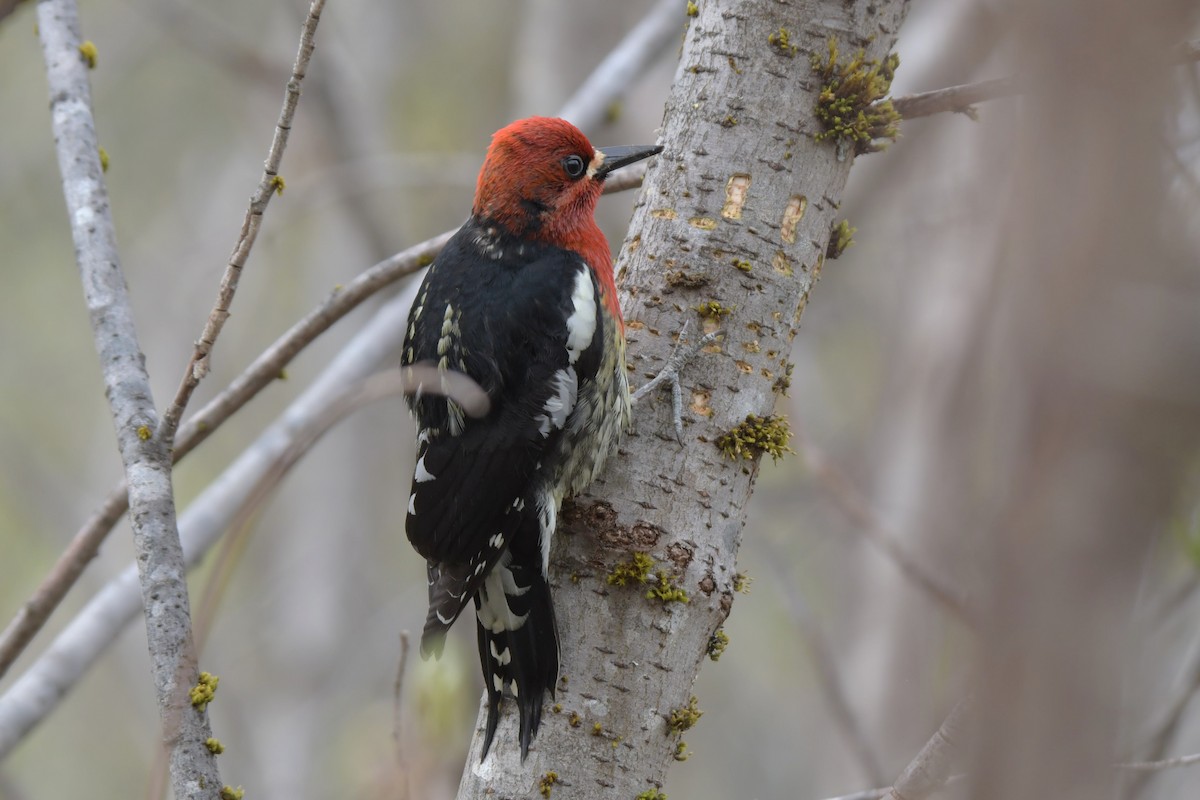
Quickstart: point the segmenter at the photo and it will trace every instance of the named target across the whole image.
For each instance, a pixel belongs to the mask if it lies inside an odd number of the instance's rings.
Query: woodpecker
[[[631,399],[626,375],[624,330],[608,243],[593,216],[607,174],[660,152],[661,146],[594,147],[579,129],[563,119],[532,117],[508,125],[494,134],[478,179],[471,216],[430,266],[411,311],[402,356],[403,366],[436,365],[436,374],[464,373],[490,400],[485,416],[471,417],[444,387],[416,385],[408,401],[417,423],[416,464],[407,508],[406,533],[414,549],[427,560],[429,607],[421,642],[422,657],[440,656],[445,634],[469,602],[475,606],[478,648],[489,705],[482,756],[490,750],[505,696],[514,699],[519,712],[519,740],[523,760],[540,724],[544,692],[553,694],[558,677],[559,651],[548,573],[549,554],[562,499],[584,489],[598,472],[631,417]]]

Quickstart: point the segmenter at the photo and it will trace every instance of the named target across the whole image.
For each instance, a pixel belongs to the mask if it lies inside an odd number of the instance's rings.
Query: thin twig
[[[968,694],[956,704],[939,728],[916,756],[904,769],[887,796],[891,800],[924,800],[946,785],[951,778],[951,770],[962,751],[974,705],[973,695]]]
[[[313,0],[301,34],[298,50],[260,182],[247,209],[240,233],[221,281],[217,297],[171,405],[165,412],[155,436],[168,449],[173,446],[177,426],[195,389],[208,372],[211,351],[230,313],[230,308],[243,270],[261,227],[263,215],[273,195],[283,191],[279,170],[301,92],[301,87],[314,47],[314,36],[326,0]]]
[[[42,0],[38,6],[38,24],[50,93],[52,127],[78,266],[129,491],[133,534],[153,678],[164,742],[170,751],[169,767],[174,796],[180,800],[212,796],[198,787],[222,785],[215,758],[204,744],[211,735],[207,714],[188,703],[187,689],[196,683],[198,672],[192,638],[184,558],[176,518],[169,447],[152,436],[157,420],[149,380],[120,263],[109,202],[101,168],[85,58],[81,52],[82,37],[75,0]]]

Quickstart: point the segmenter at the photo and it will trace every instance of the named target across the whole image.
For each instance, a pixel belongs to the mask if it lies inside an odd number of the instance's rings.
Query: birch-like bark
[[[789,347],[821,264],[852,159],[839,161],[834,143],[813,141],[820,128],[813,111],[822,84],[810,67],[809,54],[825,54],[830,36],[849,54],[863,46],[869,59],[885,57],[907,8],[906,2],[794,2],[701,2],[686,34],[679,71],[666,107],[661,143],[666,147],[650,170],[618,264],[634,386],[658,372],[685,323],[694,339],[702,325],[694,307],[712,300],[731,312],[720,320],[725,337],[691,364],[684,377],[685,442],[676,445],[666,396],[635,408],[635,429],[590,494],[563,510],[552,564],[564,678],[527,760],[520,762],[515,713],[505,713],[487,759],[480,762],[482,712],[458,797],[530,797],[547,787],[555,798],[632,797],[661,786],[681,740],[667,720],[691,703],[692,687],[712,635],[729,613],[734,597],[735,559],[759,461],[724,459],[714,441],[751,415],[770,415],[788,368]],[[687,604],[646,598],[649,585],[609,586],[605,575],[635,552],[648,553],[672,584],[687,592]]]
[[[198,671],[192,638],[184,560],[177,530],[169,449],[152,437],[158,420],[121,268],[99,154],[78,14],[74,0],[43,0],[38,5],[38,25],[50,89],[52,125],[77,261],[129,491],[130,511],[153,676],[165,746],[169,747],[171,781],[175,798],[215,798],[222,785],[214,756],[204,744],[211,734],[206,713],[191,706],[187,690],[197,683]]]

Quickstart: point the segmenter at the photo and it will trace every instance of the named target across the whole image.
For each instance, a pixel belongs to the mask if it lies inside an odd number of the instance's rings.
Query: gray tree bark
[[[675,443],[666,395],[635,408],[635,429],[591,492],[563,511],[552,562],[563,670],[557,697],[524,764],[520,762],[515,713],[504,714],[488,759],[480,761],[482,710],[458,797],[633,797],[660,787],[678,752],[681,732],[669,722],[693,722],[691,690],[714,633],[730,612],[734,596],[737,551],[759,460],[726,459],[714,442],[752,415],[770,416],[788,374],[790,345],[820,268],[853,157],[840,160],[835,143],[813,139],[822,129],[813,111],[823,82],[810,66],[810,55],[825,56],[832,36],[848,59],[861,46],[869,59],[888,55],[908,3],[834,0],[710,2],[701,2],[686,32],[680,68],[666,107],[662,137],[665,150],[650,170],[618,263],[634,386],[657,373],[686,324],[690,340],[719,324],[724,338],[698,356],[685,373],[684,406],[687,413],[683,447]],[[648,584],[615,586],[605,577],[639,551],[655,561]],[[687,593],[687,603],[647,598],[659,575]],[[713,301],[729,312],[715,321],[698,317],[695,307]]]

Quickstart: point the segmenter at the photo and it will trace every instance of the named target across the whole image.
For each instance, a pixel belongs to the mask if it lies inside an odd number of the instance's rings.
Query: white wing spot
[[[567,342],[568,360],[571,365],[575,364],[579,356],[590,344],[595,333],[597,321],[596,314],[595,291],[590,272],[586,267],[577,272],[574,290],[571,297],[573,310],[567,321]]]
[[[409,515],[416,516],[415,505],[415,493],[410,495],[407,510]]]
[[[423,454],[416,464],[414,476],[414,481],[418,483],[428,482],[434,480],[435,476],[426,469],[425,464],[425,457]]]
[[[518,685],[515,679],[510,681],[510,690],[513,697],[516,698],[518,697]]]
[[[489,546],[494,549],[498,549],[502,546],[504,541],[502,533],[496,533],[488,541]]]
[[[544,404],[545,413],[537,416],[540,421],[539,430],[543,438],[547,437],[552,429],[557,430],[562,429],[576,404],[578,388],[578,379],[573,366],[556,372],[554,378],[554,393],[549,396]]]
[[[503,680],[501,675],[497,673],[498,674],[493,674],[493,684],[495,691],[499,692],[503,691]]]
[[[506,665],[510,663],[511,659],[511,654],[507,646],[502,652],[498,652],[498,649],[494,640],[489,643],[491,655],[501,665]]]

